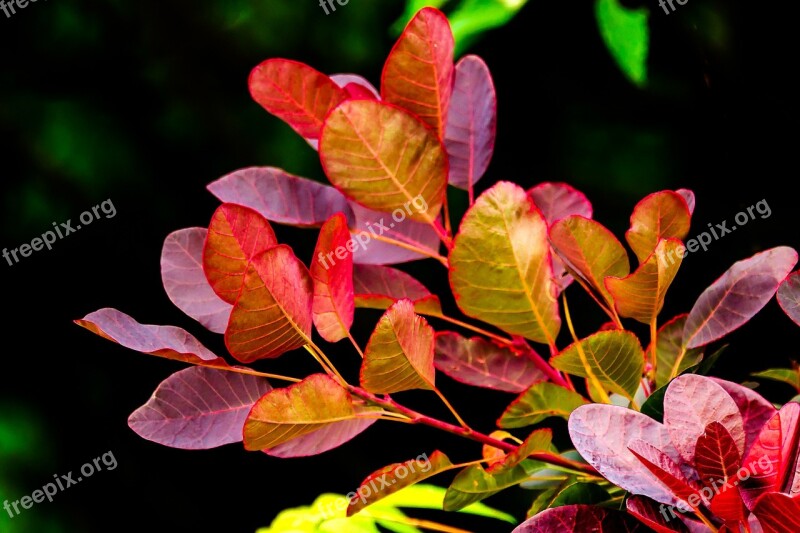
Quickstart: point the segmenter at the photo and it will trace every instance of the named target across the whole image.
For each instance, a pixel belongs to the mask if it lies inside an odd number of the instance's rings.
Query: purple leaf
[[[254,403],[271,389],[269,383],[260,377],[202,367],[191,367],[175,373],[160,384],[149,401],[130,415],[128,422],[130,428],[143,438],[170,447],[192,450],[208,449],[231,443],[242,441],[244,424],[248,414]]]
[[[546,219],[548,226],[552,226],[557,221],[573,215],[579,215],[586,218],[591,219],[593,215],[592,205],[584,194],[576,189],[564,183],[554,182],[544,182],[528,190],[528,194],[534,203],[540,210]]]
[[[634,494],[647,496],[661,503],[678,506],[679,500],[650,470],[646,468],[628,448],[628,444],[635,440],[642,440],[661,451],[675,463],[681,464],[680,455],[671,442],[669,433],[664,426],[645,415],[619,406],[599,404],[590,404],[576,408],[569,420],[569,432],[573,443],[583,458],[611,482]]]
[[[468,339],[454,332],[442,332],[436,334],[435,357],[434,361],[436,368],[459,382],[479,387],[514,393],[520,393],[528,389],[533,383],[544,380],[545,376],[529,358],[515,355],[511,350],[498,346],[479,337]]]
[[[380,236],[403,242],[410,245],[437,253],[440,244],[440,240],[434,229],[428,224],[415,221],[407,218],[401,222],[396,222],[390,213],[385,213],[372,210],[350,201],[350,207],[354,213],[355,223],[350,225],[351,232],[357,245],[354,251],[354,262],[358,264],[374,264],[379,265],[394,264],[427,258],[427,256],[396,245],[378,240],[373,235]],[[358,232],[366,232],[359,236]]]
[[[777,297],[779,304],[786,314],[800,327],[800,271],[796,271],[785,279],[778,290]]]
[[[689,189],[679,189],[674,192],[679,194],[686,202],[689,210],[690,215],[693,214],[696,204],[696,200],[695,195],[693,191]]]
[[[233,172],[207,185],[208,190],[223,202],[238,204],[255,210],[270,221],[303,227],[319,227],[329,218],[337,212],[343,212],[351,225],[355,219],[348,202],[342,194],[334,188],[309,179],[295,176],[275,167],[250,167]]]
[[[736,404],[742,416],[745,434],[745,452],[750,449],[751,445],[758,436],[764,425],[775,415],[777,411],[773,404],[768,401],[755,391],[739,384],[717,378],[711,377],[711,379],[720,386],[729,394]]]
[[[171,233],[165,240],[161,256],[161,272],[163,284],[169,298],[177,307],[211,331],[217,333],[224,333],[233,307],[218,297],[209,284],[202,267],[203,249],[207,233],[207,228],[188,228]]]
[[[359,91],[354,88],[354,85],[359,87],[372,95],[374,100],[380,100],[380,95],[376,88],[367,80],[363,76],[352,74],[336,74],[330,76],[336,85],[346,90],[350,99],[363,97],[364,95],[363,91]]]
[[[797,262],[798,256],[796,251],[788,247],[776,247],[736,263],[705,291],[700,296],[690,313],[685,326],[683,338],[687,348],[694,348],[706,345],[732,332],[747,322],[766,305],[775,294],[780,284],[788,275]]]
[[[225,360],[211,352],[189,333],[181,328],[170,326],[146,325],[140,324],[131,317],[115,309],[105,308],[89,314],[74,322],[100,336],[133,350],[148,354],[198,365],[225,368],[229,367]]]
[[[264,451],[268,455],[281,458],[307,457],[320,454],[335,448],[347,442],[367,429],[379,419],[376,418],[359,418],[333,423],[311,433],[294,439]]]
[[[586,505],[567,505],[548,509],[526,521],[511,532],[513,533],[646,533],[649,529],[623,512]]]
[[[703,435],[707,426],[713,422],[718,422],[727,429],[737,446],[740,456],[744,454],[745,439],[743,419],[738,406],[727,392],[718,384],[709,378],[693,374],[685,374],[674,379],[668,386],[664,400],[664,423],[668,430],[672,441],[685,461],[690,464],[694,463],[695,449],[698,438]]]
[[[416,312],[431,315],[441,314],[441,307],[438,297],[432,294],[422,283],[403,271],[389,267],[377,265],[356,265],[354,267],[354,281],[355,303],[356,307],[378,309],[387,309],[395,302],[404,298],[414,301]]]
[[[497,100],[494,85],[488,68],[481,58],[473,55],[467,55],[455,66],[454,84],[445,133],[445,144],[450,161],[449,184],[459,188],[470,190],[485,173],[493,154],[496,134]]]

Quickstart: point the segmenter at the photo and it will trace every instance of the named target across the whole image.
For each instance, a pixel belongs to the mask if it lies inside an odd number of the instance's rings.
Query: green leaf
[[[538,423],[549,417],[556,416],[567,420],[574,409],[588,402],[578,393],[548,382],[539,382],[530,387],[510,404],[498,421],[498,426],[502,428],[516,428],[528,426]]]
[[[573,344],[551,359],[551,364],[556,368],[577,376],[590,378],[594,376],[596,380],[613,392],[632,400],[639,386],[644,368],[644,353],[637,337],[633,333],[626,331],[614,330],[600,332]]]
[[[456,44],[456,55],[460,54],[474,42],[478,36],[489,30],[501,27],[508,23],[529,0],[464,0],[450,13],[449,17]]]
[[[433,485],[421,484],[416,484],[386,498],[372,507],[377,508],[389,505],[394,507],[442,510],[447,489]],[[513,524],[517,523],[516,519],[511,515],[495,509],[481,503],[475,503],[458,510],[459,512],[472,515],[493,518]]]
[[[434,390],[435,386],[434,347],[434,331],[424,318],[415,314],[413,303],[407,299],[402,299],[391,306],[381,318],[367,344],[361,369],[361,384],[366,390],[378,394],[387,394],[414,389]]]
[[[685,349],[683,345],[683,332],[688,314],[682,314],[663,325],[657,333],[656,355],[657,353],[656,386],[661,387],[668,383],[672,375],[678,375],[689,367],[698,363],[703,358],[703,348]]]
[[[782,368],[776,369],[770,369],[759,372],[751,373],[751,376],[758,378],[766,379],[785,383],[793,387],[798,392],[800,392],[800,368],[796,368],[792,369],[786,369]]]
[[[489,467],[488,472],[492,474],[498,474],[514,468],[527,458],[534,452],[549,452],[552,447],[552,430],[548,428],[534,430],[517,449],[511,452],[499,463]]]
[[[444,500],[444,511],[455,511],[482,500],[510,487],[517,485],[528,477],[524,462],[512,468],[495,474],[491,473],[484,469],[482,465],[473,465],[466,468],[457,475],[447,490]]]
[[[551,487],[540,492],[534,501],[527,513],[526,518],[530,518],[551,507],[562,490],[574,482],[574,478],[571,477],[566,479],[555,487]]]
[[[569,505],[585,504],[586,505],[596,505],[607,501],[611,498],[607,490],[594,483],[588,483],[578,482],[570,485],[559,492],[550,505],[550,507],[555,507]]]
[[[601,35],[606,45],[622,71],[629,80],[641,88],[647,84],[647,61],[649,49],[649,33],[648,22],[649,10],[645,8],[635,10],[627,9],[617,0],[597,0],[595,8],[598,23]]]
[[[522,188],[515,184],[501,181],[482,194],[464,216],[450,255],[450,283],[458,305],[465,314],[489,323],[513,335],[519,335],[534,341],[553,346],[561,325],[547,233],[547,222]]]

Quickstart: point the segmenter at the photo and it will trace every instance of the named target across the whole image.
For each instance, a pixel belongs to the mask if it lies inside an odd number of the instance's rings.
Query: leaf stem
[[[452,247],[452,241],[450,237],[450,232],[446,231],[439,220],[435,220],[432,224],[432,226],[439,236],[447,249],[450,250]]]
[[[462,418],[455,409],[438,388],[434,387],[433,390],[456,419],[463,428],[469,431],[473,431],[470,427]]]
[[[447,268],[449,264],[447,259],[439,254],[430,250],[420,247],[398,240],[371,233],[366,231],[356,231],[356,235],[366,235],[372,239],[394,245],[426,256],[435,259],[441,263]]]
[[[435,419],[399,404],[387,396],[382,398],[361,388],[347,384],[347,389],[352,394],[387,410],[403,414],[409,417],[411,423],[425,425],[431,427],[509,452],[514,451],[519,447],[473,430],[468,429]],[[528,456],[529,458],[582,473],[596,476],[600,474],[590,465],[573,461],[550,452],[534,452]]]
[[[401,518],[397,515],[386,516],[369,512],[368,516],[377,520],[396,523],[426,529],[432,531],[437,531],[445,533],[472,533],[470,531],[427,520],[405,517]]]
[[[347,383],[338,371],[333,365],[321,349],[314,344],[310,339],[306,339],[310,343],[303,347],[318,361],[325,371],[327,373],[336,377],[343,386],[347,386]]]
[[[498,342],[509,346],[513,346],[513,342],[512,340],[490,332],[481,328],[462,321],[452,317],[447,316],[443,314],[435,314],[419,313],[432,317],[437,318],[488,337]]]
[[[657,368],[657,338],[658,334],[657,329],[657,318],[653,317],[650,324],[651,346],[651,364],[650,377],[652,381],[655,381],[656,372]]]
[[[242,367],[227,367],[207,366],[210,368],[248,375],[297,383],[303,380],[300,379],[276,374],[265,373]]]
[[[536,367],[546,374],[551,381],[556,384],[567,389],[575,390],[571,383],[567,382],[561,372],[556,369],[547,361],[542,357],[529,345],[527,341],[523,341],[522,345],[528,358],[533,362]]]
[[[364,359],[364,354],[363,352],[353,337],[349,330],[348,329],[347,334],[349,339],[352,344],[362,359]]]

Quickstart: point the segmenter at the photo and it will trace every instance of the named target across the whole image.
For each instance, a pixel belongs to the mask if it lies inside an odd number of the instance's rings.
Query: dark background
[[[159,260],[163,237],[180,227],[206,226],[217,203],[204,185],[233,170],[252,165],[274,165],[296,174],[324,180],[316,154],[287,127],[250,100],[246,83],[250,69],[269,56],[301,60],[325,72],[359,72],[377,84],[382,63],[395,37],[387,30],[402,12],[401,1],[354,0],[327,17],[314,0],[38,1],[8,19],[0,12],[0,169],[3,191],[1,247],[14,248],[109,198],[118,215],[97,222],[12,266],[2,261],[4,307],[0,402],[0,500],[16,500],[110,449],[120,467],[100,473],[11,520],[0,511],[0,532],[198,531],[251,532],[268,525],[280,509],[309,503],[321,492],[349,493],[373,469],[440,448],[456,460],[474,458],[479,446],[423,428],[379,424],[340,449],[310,459],[278,460],[230,446],[200,453],[175,450],[145,442],[128,429],[126,419],[178,365],[125,350],[76,327],[71,321],[101,307],[116,307],[144,323],[177,325],[188,329],[219,354],[225,353],[221,338],[205,331],[171,304],[160,285]],[[663,319],[688,310],[700,292],[735,261],[781,243],[797,247],[795,137],[797,115],[793,19],[762,3],[693,0],[668,16],[654,2],[626,2],[651,7],[650,84],[642,90],[627,83],[601,41],[590,1],[561,2],[532,0],[507,27],[489,33],[469,51],[482,55],[492,70],[500,101],[498,148],[481,190],[501,178],[529,187],[541,181],[567,181],[587,193],[595,206],[595,217],[622,237],[633,205],[648,192],[689,186],[698,194],[692,236],[765,198],[773,212],[687,258],[667,301]],[[743,381],[749,372],[789,363],[800,333],[772,302],[750,324],[728,337],[731,345],[716,369],[717,375]],[[488,431],[512,396],[466,388],[442,377],[442,389],[477,428]],[[589,334],[605,320],[576,287],[570,292],[579,335]],[[280,227],[277,235],[307,261],[316,238],[315,232]],[[531,496],[518,488],[487,502],[523,518]],[[299,351],[267,367],[301,376],[316,370]],[[445,272],[433,262],[408,265],[429,287],[445,287]],[[496,531],[505,527],[496,522],[428,515],[478,531]],[[410,393],[405,398],[414,406],[446,417],[432,395]],[[338,345],[329,352],[352,376],[357,364],[354,354]],[[379,314],[366,311],[357,318],[356,336],[362,343]],[[764,388],[771,401],[785,402],[792,392],[785,386]]]

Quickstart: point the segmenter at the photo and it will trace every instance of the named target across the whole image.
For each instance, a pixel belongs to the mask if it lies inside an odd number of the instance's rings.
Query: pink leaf
[[[224,368],[230,367],[224,360],[207,349],[194,337],[183,329],[172,326],[142,325],[131,317],[115,309],[105,308],[89,314],[74,322],[98,335],[135,351],[197,365]]]
[[[797,262],[798,256],[796,251],[788,247],[777,247],[736,263],[721,277],[702,293],[690,313],[684,329],[684,341],[689,349],[703,346],[720,338],[735,330],[747,322],[766,305],[775,294],[781,282],[785,279]]]
[[[354,266],[354,287],[356,307],[379,309],[386,309],[397,301],[405,298],[414,302],[417,312],[433,315],[441,314],[441,308],[438,297],[432,294],[424,285],[408,274],[400,270],[389,267],[376,265],[358,265]]]
[[[564,183],[554,182],[543,182],[528,190],[528,194],[544,216],[549,226],[562,219],[574,215],[578,215],[588,219],[592,219],[593,213],[592,205],[584,194],[576,189]]]
[[[270,113],[283,120],[304,138],[318,139],[326,116],[330,111],[347,98],[347,93],[333,82],[330,78],[303,63],[282,59],[269,59],[256,66],[250,74],[249,83],[250,92],[254,100]]]
[[[361,264],[373,264],[378,265],[402,263],[427,258],[428,256],[396,245],[378,240],[377,236],[393,239],[424,250],[428,250],[432,254],[437,253],[440,245],[440,239],[431,225],[411,220],[407,218],[399,223],[394,220],[391,214],[371,210],[352,201],[350,205],[356,221],[350,226],[357,245],[354,252],[354,262]]]
[[[645,533],[649,530],[631,517],[619,511],[586,505],[568,505],[548,509],[528,520],[516,528],[512,533]]]
[[[235,442],[240,442],[245,420],[254,403],[272,388],[264,378],[244,374],[201,367],[191,367],[175,373],[160,384],[149,401],[130,415],[128,423],[132,430],[145,439],[170,447],[193,450],[208,449]]]
[[[690,215],[694,212],[696,201],[695,195],[693,191],[689,189],[679,189],[674,191],[681,196],[686,202]]]
[[[270,221],[303,227],[314,227],[319,226],[338,211],[344,213],[350,223],[354,222],[354,218],[350,205],[344,196],[334,188],[309,179],[295,176],[273,167],[250,167],[233,172],[207,185],[208,190],[223,202],[239,204],[253,209]]]
[[[800,326],[800,270],[790,275],[783,281],[778,290],[777,297],[779,304],[785,312],[796,324]]]
[[[479,387],[513,393],[520,393],[526,390],[534,383],[545,379],[544,375],[529,358],[517,356],[509,349],[498,346],[478,337],[467,339],[454,332],[442,332],[436,334],[435,357],[436,368],[459,382]]]
[[[589,404],[577,408],[572,414],[569,420],[569,432],[573,443],[581,456],[611,482],[634,494],[647,496],[661,503],[669,505],[677,505],[680,500],[653,475],[628,448],[628,444],[638,438],[660,450],[670,459],[677,464],[681,463],[680,455],[671,442],[669,433],[665,427],[647,416],[623,407],[600,404]]]
[[[711,377],[712,380],[719,385],[729,394],[736,404],[742,416],[745,433],[745,452],[749,450],[764,425],[774,416],[777,411],[773,405],[759,394],[751,389],[735,383],[717,378]]]
[[[493,154],[496,135],[497,101],[494,85],[488,68],[481,58],[473,55],[467,55],[456,65],[453,91],[445,133],[445,144],[450,161],[449,184],[464,189],[471,189],[486,172]]]
[[[713,422],[719,422],[727,429],[736,444],[740,456],[744,453],[745,437],[742,416],[737,405],[726,391],[719,385],[709,378],[693,374],[685,374],[674,379],[668,386],[664,401],[664,423],[668,430],[672,441],[686,462],[690,464],[694,463],[696,442],[704,433],[707,426]]]
[[[304,435],[264,451],[268,455],[281,458],[287,458],[306,457],[320,454],[343,445],[367,429],[378,421],[377,417],[370,418],[364,417],[332,423],[308,435]]]
[[[313,257],[310,272],[314,285],[314,295],[312,308],[314,324],[322,337],[329,342],[336,342],[347,337],[354,318],[354,304],[352,242],[344,215],[338,213],[323,225]]]
[[[165,239],[161,256],[161,274],[163,284],[169,298],[177,307],[211,331],[217,333],[224,333],[232,309],[231,305],[218,297],[208,282],[202,267],[202,253],[207,234],[207,228],[189,228],[173,232]]]
[[[336,74],[330,76],[331,80],[338,86],[344,89],[348,95],[348,99],[368,99],[379,100],[380,96],[378,91],[370,82],[360,75],[350,74]]]

